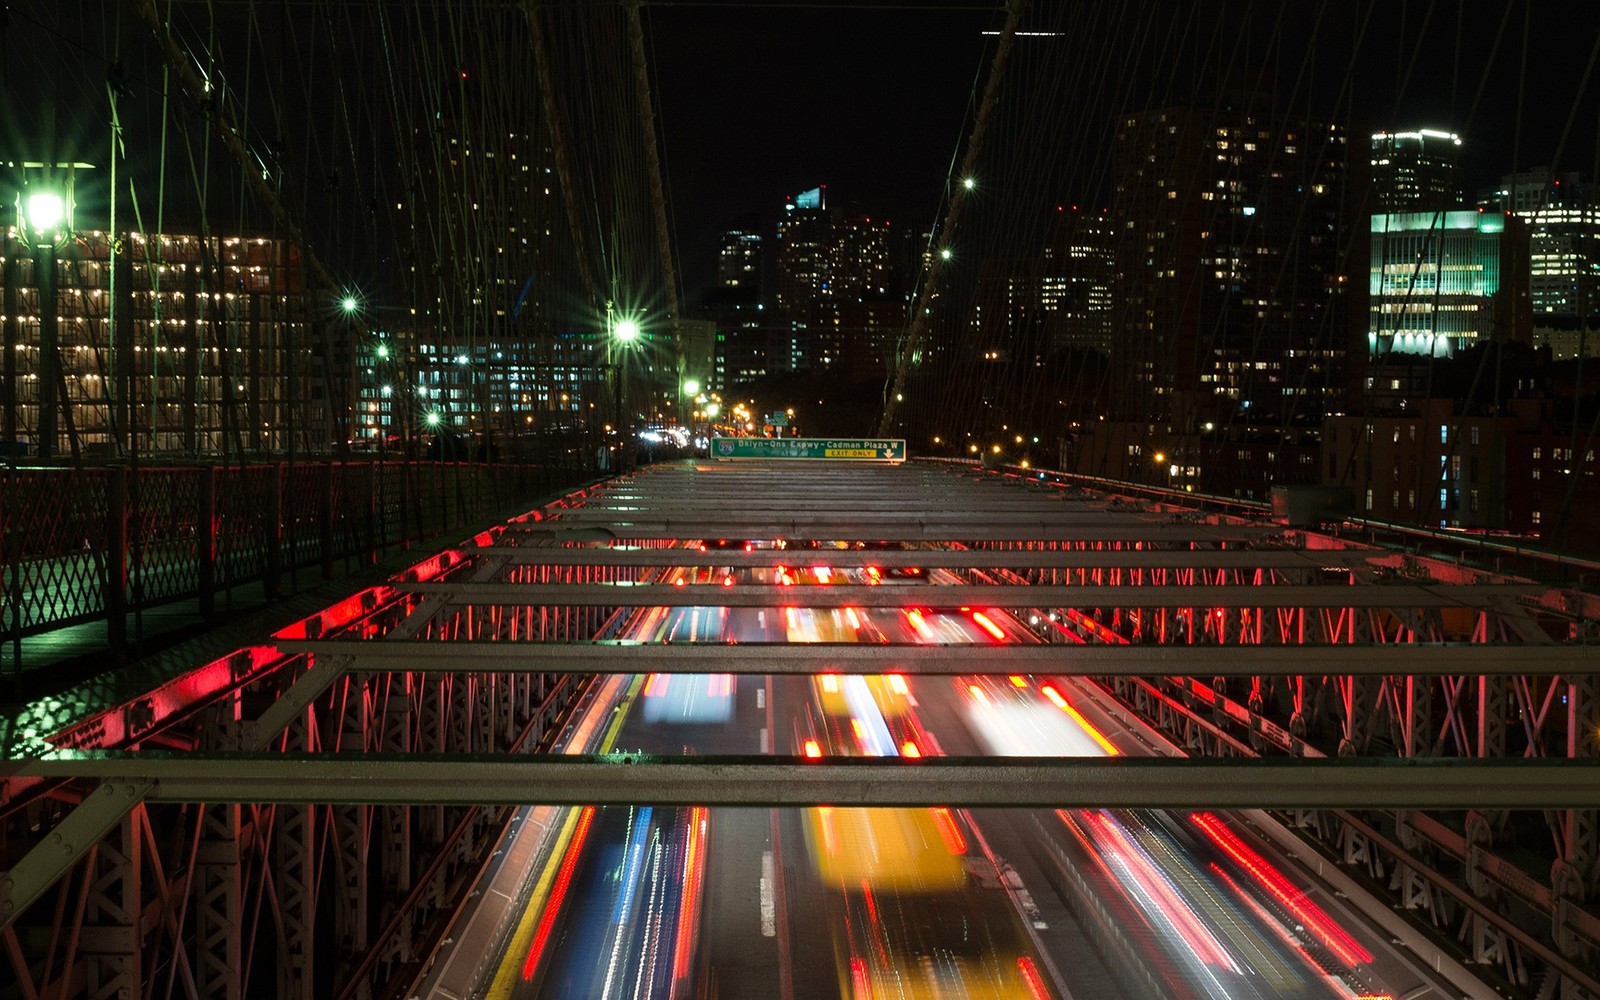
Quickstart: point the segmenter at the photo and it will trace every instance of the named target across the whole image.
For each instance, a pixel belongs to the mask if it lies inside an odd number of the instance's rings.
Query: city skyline
[[[914,41],[903,36],[904,16],[854,3],[807,11],[715,4],[654,9],[648,19],[661,60],[659,89],[667,168],[674,191],[696,206],[726,205],[679,222],[686,271],[693,275],[716,230],[750,214],[774,223],[773,202],[822,181],[907,229],[935,226],[946,173],[957,162],[994,45],[998,11],[933,2],[917,6],[922,17]],[[1207,105],[1226,67],[1267,67],[1258,78],[1286,104],[1347,126],[1354,135],[1382,130],[1427,129],[1458,134],[1467,196],[1514,171],[1544,166],[1595,173],[1596,92],[1583,76],[1593,40],[1547,8],[1528,10],[1526,99],[1518,101],[1518,72],[1523,53],[1521,8],[1507,20],[1427,18],[1369,4],[1334,10],[1278,12],[1241,2],[1177,19],[1177,5],[1152,5],[1149,13],[1080,24],[1064,13],[1033,9],[1025,26],[1064,34],[1019,38],[1008,83],[1026,90],[1030,72],[1047,83],[1068,56],[1049,47],[1064,47],[1084,61],[1105,62],[1097,47],[1144,26],[1179,52],[1167,74],[1159,77],[1139,62],[1152,53],[1126,42],[1128,84],[1094,88],[1103,105],[1135,111],[1193,99]],[[1037,203],[1107,203],[1111,186],[1093,164],[1078,161],[1038,188]],[[1039,130],[1064,132],[1109,152],[1110,122],[1057,106],[1036,116]],[[1240,35],[1222,58],[1190,51],[1214,40],[1218,24],[1236,15]],[[978,177],[1000,198],[1023,194],[980,158]],[[938,115],[950,107],[969,109],[967,118]],[[812,66],[826,63],[840,71],[820,74]]]

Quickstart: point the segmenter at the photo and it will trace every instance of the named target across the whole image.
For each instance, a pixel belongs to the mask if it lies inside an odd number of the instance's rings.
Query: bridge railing
[[[266,601],[284,594],[286,577],[306,569],[331,578],[340,562],[372,563],[389,550],[483,520],[513,505],[592,478],[593,470],[571,455],[550,463],[514,463],[423,461],[320,461],[232,466],[143,466],[0,468],[0,629],[13,670],[21,671],[22,638],[103,619],[112,650],[127,646],[129,616],[169,603],[197,599],[201,616],[214,612],[218,595],[237,587],[258,585]]]
[[[1550,584],[1592,589],[1600,582],[1600,558],[1555,550],[1534,537],[1396,523],[1348,515],[1317,526],[1326,534],[1358,544],[1370,544],[1401,553],[1443,561],[1486,572],[1503,573]],[[1011,477],[1117,495],[1144,502],[1159,503],[1194,511],[1259,520],[1273,519],[1271,503],[1040,468],[976,460],[917,457],[918,462],[984,470]]]

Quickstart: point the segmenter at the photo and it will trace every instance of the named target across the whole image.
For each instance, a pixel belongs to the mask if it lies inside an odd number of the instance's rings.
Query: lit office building
[[[1481,207],[1511,212],[1527,223],[1529,247],[1529,292],[1535,324],[1586,319],[1591,327],[1600,326],[1600,199],[1577,172],[1555,174],[1547,168],[1504,176],[1500,187],[1480,198]]]
[[[1531,330],[1528,289],[1526,228],[1518,217],[1496,212],[1461,210],[1372,215],[1369,293],[1368,349],[1370,354],[1392,353],[1447,357],[1483,342],[1529,342]]]

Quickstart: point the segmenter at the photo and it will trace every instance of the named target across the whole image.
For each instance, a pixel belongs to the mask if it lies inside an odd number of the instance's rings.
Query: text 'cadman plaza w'
[[[835,439],[811,438],[714,438],[710,455],[719,460],[744,459],[816,459],[903,462],[906,458],[906,443],[904,439],[885,438]]]

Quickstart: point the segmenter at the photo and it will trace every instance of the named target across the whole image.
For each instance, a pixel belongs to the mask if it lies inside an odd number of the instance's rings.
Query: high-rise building
[[[1116,189],[1111,213],[1117,301],[1112,359],[1120,404],[1131,416],[1169,418],[1182,425],[1235,413],[1267,419],[1280,415],[1312,416],[1320,412],[1342,386],[1332,385],[1345,353],[1344,296],[1340,276],[1340,220],[1345,181],[1346,135],[1339,126],[1271,111],[1271,101],[1258,95],[1241,102],[1163,108],[1125,117],[1118,124],[1112,153]]]
[[[1113,231],[1108,212],[1080,211],[1077,205],[1057,207],[1058,223],[1045,246],[1039,293],[1049,350],[1055,352],[1067,350],[1092,351],[1109,357],[1114,341],[1112,310],[1115,269]]]
[[[1600,194],[1576,172],[1556,173],[1547,168],[1506,175],[1498,188],[1480,197],[1481,208],[1510,212],[1527,222],[1529,249],[1529,293],[1535,324],[1587,320],[1590,327],[1600,327]]]
[[[832,218],[826,204],[825,187],[817,187],[786,201],[784,214],[778,222],[776,245],[775,313],[782,319],[803,322],[811,302],[828,292],[833,262],[832,244],[833,236]]]
[[[762,284],[762,272],[764,264],[762,239],[759,234],[738,228],[726,230],[722,235],[717,264],[717,286],[723,288],[753,289],[755,295],[759,297]]]
[[[773,338],[768,350],[768,370],[803,370],[810,366],[810,317],[815,303],[830,293],[834,258],[832,217],[827,207],[825,186],[818,186],[789,199],[777,226]]]
[[[857,213],[839,213],[828,208],[825,187],[819,186],[788,200],[778,226],[775,253],[775,297],[766,362],[769,370],[845,370],[852,374],[881,373],[882,360],[904,324],[905,308],[899,268],[894,263],[890,221]]]
[[[888,220],[855,215],[838,218],[833,226],[830,280],[825,291],[828,297],[843,298],[888,294],[893,281],[890,254],[890,239],[891,225]]]
[[[1482,342],[1529,342],[1531,335],[1531,314],[1529,310],[1526,227],[1519,218],[1508,213],[1463,210],[1385,214],[1371,216],[1371,258],[1369,284],[1368,352],[1447,357]]]
[[[1401,213],[1450,210],[1462,207],[1463,193],[1460,179],[1459,160],[1462,141],[1456,134],[1430,129],[1392,132],[1381,131],[1371,135],[1371,172],[1374,200],[1372,207],[1373,213]]]
[[[414,406],[437,421],[432,426],[493,437],[523,432],[543,418],[538,411],[565,394],[572,405],[570,386],[545,377],[568,374],[559,339],[561,331],[596,322],[592,315],[574,317],[579,296],[558,294],[558,287],[582,287],[573,269],[576,253],[552,253],[553,243],[565,240],[571,229],[553,222],[562,216],[552,168],[554,156],[536,132],[522,128],[500,129],[499,93],[482,72],[449,73],[434,82],[441,110],[414,123],[409,143],[402,147],[394,206],[400,258],[407,269],[402,294],[409,302],[378,307],[376,316],[385,320],[384,309],[404,309],[416,367],[404,381],[422,397]],[[364,417],[383,410],[381,398],[363,400]]]
[[[829,272],[819,294],[813,300],[807,318],[810,348],[809,367],[855,375],[882,377],[885,357],[889,345],[904,325],[905,308],[896,270],[890,264],[890,221],[861,215],[836,216],[832,226]]]
[[[55,370],[57,416],[49,449],[52,454],[212,456],[235,449],[248,453],[328,450],[347,433],[353,399],[338,388],[348,383],[350,366],[332,346],[346,322],[327,318],[304,291],[304,263],[292,242],[265,234],[215,235],[168,233],[81,231],[55,257],[55,303],[40,300],[38,259],[26,251],[1,257],[6,362],[0,375],[5,427],[0,445],[9,450],[36,450],[51,421],[41,419],[41,378]],[[53,309],[59,338],[49,358],[42,329],[46,309]],[[15,230],[10,231],[7,246],[17,247]]]

